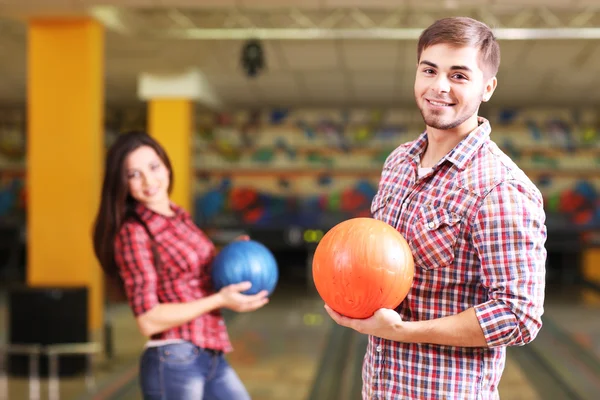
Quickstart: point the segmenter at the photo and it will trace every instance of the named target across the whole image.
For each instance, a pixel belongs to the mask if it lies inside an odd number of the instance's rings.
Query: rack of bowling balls
[[[342,189],[319,193],[302,195],[295,193],[274,194],[251,186],[229,186],[220,184],[198,195],[195,201],[195,218],[200,225],[206,227],[251,227],[257,229],[271,229],[275,228],[284,229],[290,226],[309,227],[330,227],[342,221],[350,218],[370,216],[370,209],[371,201],[376,192],[377,182],[364,179],[360,179],[350,183]]]

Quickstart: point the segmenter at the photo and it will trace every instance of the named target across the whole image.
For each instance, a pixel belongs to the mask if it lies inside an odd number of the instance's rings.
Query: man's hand
[[[403,321],[399,314],[391,309],[379,309],[371,317],[364,319],[354,319],[343,316],[333,310],[325,304],[325,309],[334,321],[340,325],[350,328],[358,332],[394,341],[408,343],[429,343],[442,345],[468,347],[488,347],[487,342],[473,307],[457,314],[435,319],[422,321]]]
[[[234,241],[249,241],[250,239],[249,235],[245,234],[242,234],[234,239]]]
[[[391,309],[387,309],[383,308],[376,311],[373,316],[365,319],[355,319],[346,317],[336,312],[327,305],[325,305],[325,309],[334,321],[339,325],[350,328],[360,333],[392,340],[398,340],[403,326],[403,322],[399,314],[395,311]]]

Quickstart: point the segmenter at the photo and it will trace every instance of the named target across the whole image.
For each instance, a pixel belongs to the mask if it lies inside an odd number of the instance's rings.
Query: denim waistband
[[[168,351],[169,348],[185,346],[183,347],[194,348],[198,350],[209,354],[215,356],[219,356],[225,354],[222,350],[200,347],[188,341],[170,343],[149,347],[146,349],[154,349],[157,351]]]

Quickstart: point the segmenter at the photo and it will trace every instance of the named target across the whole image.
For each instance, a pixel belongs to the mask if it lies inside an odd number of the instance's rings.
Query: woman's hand
[[[251,288],[251,282],[243,282],[236,284],[232,284],[222,288],[218,293],[221,298],[222,306],[237,312],[248,312],[257,310],[268,303],[269,299],[267,298],[268,292],[265,290],[253,295],[247,295],[240,293]]]

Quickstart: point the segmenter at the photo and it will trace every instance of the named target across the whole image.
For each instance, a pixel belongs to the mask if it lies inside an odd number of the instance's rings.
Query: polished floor
[[[546,304],[546,315],[554,321],[580,345],[591,353],[600,360],[600,293],[586,288],[582,288],[574,293],[568,290],[550,287],[550,290],[555,290],[555,294],[549,294]]]
[[[315,293],[307,290],[304,286],[287,284],[283,281],[267,307],[250,314],[227,315],[229,331],[236,350],[228,356],[230,361],[251,393],[253,399],[268,400],[308,400],[327,341],[328,334],[333,326],[323,309],[322,302]],[[111,359],[102,354],[95,358],[94,367],[95,389],[91,392],[87,391],[83,377],[60,379],[60,399],[141,399],[136,381],[137,361],[145,340],[138,332],[127,307],[122,305],[109,308],[110,317],[113,322],[114,353]],[[557,322],[591,353],[598,352],[600,341],[600,306],[592,302],[584,303],[562,303],[558,297],[550,296],[547,308],[548,317]],[[540,383],[534,384],[529,377],[531,368],[511,356],[518,348],[510,351],[500,388],[501,400],[546,400],[547,396],[539,393]],[[28,379],[10,377],[8,381],[8,399],[25,400],[31,398],[48,399],[48,383],[42,380],[40,397],[29,397]],[[6,307],[0,307],[0,321],[5,321]],[[540,379],[550,381],[554,377],[542,375]],[[6,333],[6,326],[0,326],[0,332]]]

